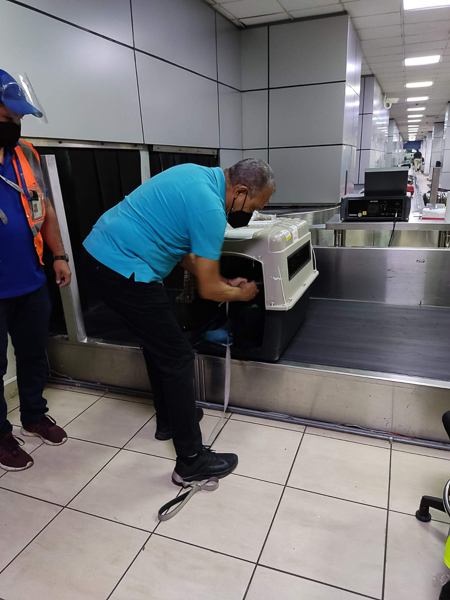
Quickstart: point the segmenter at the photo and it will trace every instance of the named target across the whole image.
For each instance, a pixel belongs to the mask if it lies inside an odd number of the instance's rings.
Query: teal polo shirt
[[[127,278],[134,274],[136,282],[161,282],[188,252],[212,260],[220,259],[226,225],[225,204],[225,177],[221,168],[209,168],[191,164],[185,164],[170,168],[145,182],[117,205],[102,215],[83,244],[87,251],[101,263]]]

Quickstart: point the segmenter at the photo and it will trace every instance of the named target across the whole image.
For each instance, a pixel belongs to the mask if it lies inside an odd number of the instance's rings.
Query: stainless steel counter
[[[335,215],[325,224],[325,230],[334,231],[334,246],[339,247],[351,246],[364,247],[387,247],[394,227],[394,222],[342,222],[339,215]],[[399,221],[395,223],[395,231],[391,246],[398,247],[450,248],[450,223],[442,221],[424,220],[412,214],[407,222]]]
[[[341,222],[340,215],[336,214],[326,224],[326,229],[339,230],[368,230],[372,231],[385,230],[392,230],[393,226],[393,221],[377,222]],[[442,221],[422,220],[420,217],[410,216],[409,220],[404,222],[400,221],[396,222],[395,227],[396,230],[420,231],[450,231],[450,223]]]

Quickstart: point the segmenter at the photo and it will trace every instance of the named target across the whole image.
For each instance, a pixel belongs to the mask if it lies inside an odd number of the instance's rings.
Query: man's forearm
[[[241,288],[228,285],[221,280],[221,281],[209,285],[199,289],[200,294],[203,298],[217,302],[230,302],[243,300],[243,293]]]
[[[65,251],[57,219],[56,214],[50,202],[47,202],[45,219],[41,228],[41,232],[45,242],[48,245],[54,256],[64,255]]]

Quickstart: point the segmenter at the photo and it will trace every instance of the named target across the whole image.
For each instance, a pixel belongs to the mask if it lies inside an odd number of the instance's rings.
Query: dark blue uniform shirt
[[[46,280],[45,272],[39,260],[34,244],[33,235],[27,221],[26,215],[22,205],[20,194],[0,178],[0,209],[7,215],[8,222],[5,226],[0,220],[0,299],[20,296],[34,291],[43,285]],[[4,164],[0,164],[0,175],[17,184],[17,179],[12,161],[12,151],[5,151]]]

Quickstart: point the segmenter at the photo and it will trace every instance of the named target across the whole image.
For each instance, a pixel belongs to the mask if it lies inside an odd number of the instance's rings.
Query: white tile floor
[[[154,441],[154,409],[148,399],[55,388],[46,390],[51,412],[72,436],[66,445],[54,449],[28,437],[26,449],[34,454],[35,467],[22,473],[0,473],[0,598],[7,600],[192,600],[351,600],[364,597],[380,600],[437,600],[442,583],[449,577],[442,560],[449,522],[442,513],[433,512],[433,522],[424,525],[413,517],[422,494],[439,495],[450,474],[450,453],[386,442],[358,436],[235,415],[229,418],[214,446],[217,451],[236,451],[240,457],[239,468],[213,492],[198,493],[172,521],[157,523],[157,509],[179,492],[170,479],[175,457],[171,442]],[[208,410],[201,427],[206,437],[217,422],[218,413]],[[12,423],[19,424],[17,398],[8,402]]]

